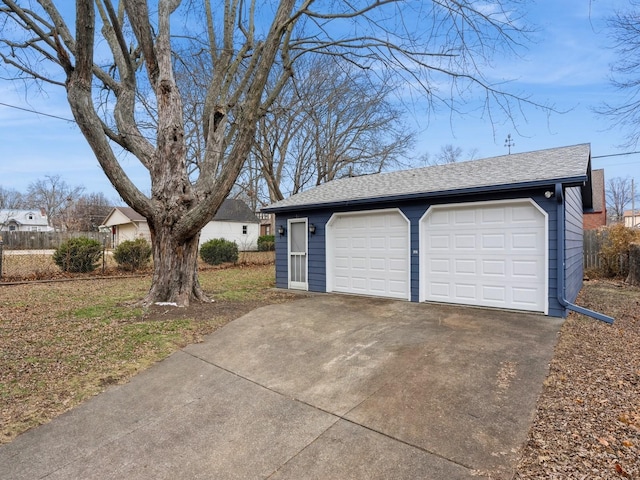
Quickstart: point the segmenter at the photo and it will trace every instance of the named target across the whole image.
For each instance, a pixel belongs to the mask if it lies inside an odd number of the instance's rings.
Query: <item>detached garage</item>
[[[323,292],[334,292],[400,299],[418,302],[437,302],[528,311],[563,317],[569,309],[580,309],[573,304],[582,284],[582,213],[592,208],[590,145],[572,146],[503,156],[474,161],[335,180],[271,205],[262,210],[276,215],[276,283],[278,287]]]

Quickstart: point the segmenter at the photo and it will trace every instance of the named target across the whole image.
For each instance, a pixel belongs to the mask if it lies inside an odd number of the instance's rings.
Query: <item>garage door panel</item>
[[[453,219],[454,225],[472,225],[476,223],[476,212],[472,210],[456,210],[453,215]]]
[[[497,305],[499,304],[503,306],[506,301],[507,291],[504,286],[492,285],[482,285],[482,299],[488,302],[492,302]]]
[[[331,291],[409,299],[409,232],[407,219],[399,211],[386,211],[339,215],[333,218],[328,229],[328,244],[332,245],[332,252],[327,252],[327,258],[334,254],[351,258],[351,262],[344,270],[335,267],[343,264],[333,262],[328,273],[333,281],[328,284]]]
[[[500,276],[504,277],[506,273],[506,261],[503,259],[482,259],[480,263],[481,263],[481,274],[485,276]]]
[[[539,311],[546,311],[546,216],[528,201],[491,205],[473,205],[445,207],[437,207],[426,215],[420,227],[423,249],[421,263],[421,297],[426,300]]]
[[[475,234],[470,234],[466,233],[462,234],[458,233],[454,235],[454,245],[456,249],[461,250],[475,250],[476,246],[476,238]]]
[[[387,262],[385,258],[375,258],[375,257],[370,259],[369,265],[371,270],[383,272],[386,271],[386,266]]]
[[[427,269],[430,274],[448,274],[450,271],[450,261],[448,258],[444,259],[440,258],[432,258],[428,260],[428,267]]]
[[[388,261],[388,269],[389,271],[397,274],[406,275],[407,271],[407,265],[406,259],[400,258],[389,258]]]
[[[524,260],[514,260],[512,263],[512,275],[517,278],[520,278],[528,280],[539,278],[540,274],[542,273],[540,267],[539,262],[532,260],[528,261]]]
[[[539,224],[539,212],[531,208],[531,205],[521,204],[523,205],[516,205],[511,207],[511,223],[519,225],[523,225],[528,224],[535,226]]]
[[[432,250],[436,249],[447,250],[449,249],[450,241],[450,237],[448,233],[444,235],[430,235],[428,238],[428,248],[432,249]]]
[[[439,299],[446,299],[450,298],[451,294],[450,290],[451,290],[449,283],[439,282],[434,281],[429,284],[429,295],[435,299],[441,298]]]
[[[430,220],[431,224],[436,225],[448,225],[451,223],[449,219],[449,211],[441,210],[439,211],[435,211],[430,218]]]
[[[456,259],[454,263],[455,267],[455,273],[459,275],[463,275],[468,274],[475,275],[477,272],[477,261],[474,259]]]
[[[492,249],[504,250],[507,242],[504,233],[486,233],[481,235],[482,248],[487,250]]]
[[[539,247],[539,235],[535,232],[526,232],[524,233],[514,233],[511,238],[512,242],[512,249],[519,252],[522,251],[537,251]]]
[[[475,300],[477,299],[477,286],[473,284],[457,283],[454,286],[455,296],[460,299]]]
[[[538,289],[533,288],[517,287],[512,288],[513,301],[518,304],[522,305],[535,306],[535,300],[536,296],[540,293]]]
[[[505,222],[505,213],[504,209],[500,208],[488,208],[486,209],[480,210],[481,214],[481,223],[486,226],[491,225],[503,225]]]

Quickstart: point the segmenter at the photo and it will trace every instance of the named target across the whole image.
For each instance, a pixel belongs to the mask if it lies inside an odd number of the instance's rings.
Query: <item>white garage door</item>
[[[327,224],[327,291],[369,295],[405,299],[410,299],[409,284],[409,223],[402,213],[397,210],[351,214],[335,214]]]
[[[513,202],[503,202],[432,207],[421,221],[421,301],[434,301],[542,312],[547,313],[547,246],[546,214],[530,200]]]

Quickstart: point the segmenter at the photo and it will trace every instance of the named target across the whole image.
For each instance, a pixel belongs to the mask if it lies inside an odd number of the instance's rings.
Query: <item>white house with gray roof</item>
[[[270,205],[262,211],[275,214],[276,256],[276,285],[281,288],[366,295],[420,302],[442,302],[455,304],[521,310],[563,317],[571,308],[582,285],[582,212],[592,207],[590,144],[571,146],[502,156],[473,161],[335,180]]]
[[[48,217],[44,211],[43,209],[4,209],[0,210],[0,231],[17,231],[22,232],[26,231],[33,232],[45,232],[54,231],[54,228],[49,225]]]
[[[247,205],[243,201],[235,199],[226,199],[212,220],[203,227],[199,241],[200,245],[209,240],[216,238],[223,238],[236,243],[241,251],[257,250],[257,241],[260,234],[260,221]],[[112,243],[114,247],[127,240],[134,240],[138,238],[143,238],[150,242],[150,231],[145,217],[129,207],[115,207],[104,220],[102,226],[110,228],[112,235]]]

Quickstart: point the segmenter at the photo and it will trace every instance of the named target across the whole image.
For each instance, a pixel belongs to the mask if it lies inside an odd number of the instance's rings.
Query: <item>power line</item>
[[[74,123],[75,125],[76,121],[75,120],[62,117],[47,113],[14,105],[7,104],[3,102],[0,102],[0,106],[7,106],[5,107],[16,109],[30,113],[32,113],[49,117],[56,119],[62,120],[66,122]],[[142,135],[128,134],[132,135],[149,140],[153,138]]]
[[[75,120],[66,118],[51,114],[46,113],[39,111],[18,106],[14,105],[7,104],[3,102],[0,102],[0,105],[11,108],[39,115],[50,117],[56,119],[62,120],[67,122],[76,123]],[[640,153],[640,151],[635,151],[631,152],[627,152],[594,156],[590,157],[593,159],[606,158],[611,157],[631,155]],[[505,147],[509,146],[509,154],[511,146],[516,145],[513,143],[511,143],[511,137],[510,133],[505,141]],[[148,137],[141,136],[141,138],[146,138]]]
[[[26,108],[8,104],[1,102],[0,101],[0,105],[10,108],[16,109],[30,113],[32,113],[49,117],[61,120],[68,122],[75,123],[75,120],[70,119],[50,114]]]
[[[640,153],[640,151],[635,151],[631,152],[627,152],[614,154],[601,155],[597,156],[593,156],[591,157],[592,159],[601,158],[612,157],[619,156],[623,156],[627,155],[636,154]]]

